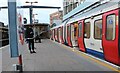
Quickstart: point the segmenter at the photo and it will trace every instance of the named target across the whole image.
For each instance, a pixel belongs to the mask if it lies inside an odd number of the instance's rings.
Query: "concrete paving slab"
[[[26,43],[24,46],[24,48],[21,48],[21,50],[23,58],[24,71],[37,71],[35,72],[40,71],[113,71],[110,68],[106,67],[104,67],[104,66],[97,63],[87,58],[86,58],[83,56],[69,50],[68,49],[70,48],[67,48],[67,49],[60,44],[53,42],[47,39],[43,40],[42,39],[42,43],[35,43],[36,51],[36,53],[30,54]],[[3,52],[4,53],[3,56],[3,71],[12,71],[13,69],[11,68],[13,63],[17,63],[18,60],[16,59],[12,59],[10,58],[8,53],[9,53],[8,47],[7,49],[4,49]]]

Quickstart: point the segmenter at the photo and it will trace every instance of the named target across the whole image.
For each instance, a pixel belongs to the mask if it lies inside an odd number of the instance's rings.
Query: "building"
[[[50,14],[50,26],[52,27],[53,26],[60,25],[62,23],[63,17],[63,11],[57,11],[57,12]]]
[[[86,0],[63,0],[63,14],[66,15],[67,14],[74,9],[84,2]]]
[[[0,27],[4,27],[4,23],[0,22]]]

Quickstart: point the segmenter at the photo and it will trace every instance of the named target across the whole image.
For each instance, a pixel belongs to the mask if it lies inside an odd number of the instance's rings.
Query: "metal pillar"
[[[16,1],[12,2],[10,1],[12,0],[8,0],[8,11],[9,25],[9,39],[10,47],[11,57],[13,58],[14,57],[18,57],[19,56],[18,45],[17,31],[17,19],[16,21],[17,17],[17,12],[16,5]]]
[[[30,15],[30,23],[31,25],[33,21],[32,20],[32,16],[33,14],[32,5],[29,9]]]

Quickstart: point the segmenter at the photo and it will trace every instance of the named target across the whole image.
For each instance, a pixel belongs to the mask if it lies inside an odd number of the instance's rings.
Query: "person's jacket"
[[[32,28],[27,28],[25,34],[26,35],[25,38],[33,38],[34,37],[34,33]]]

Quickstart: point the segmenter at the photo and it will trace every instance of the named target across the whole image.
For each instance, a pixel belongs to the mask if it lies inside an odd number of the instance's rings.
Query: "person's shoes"
[[[31,54],[34,52],[30,51]]]
[[[33,53],[36,53],[34,50]]]

